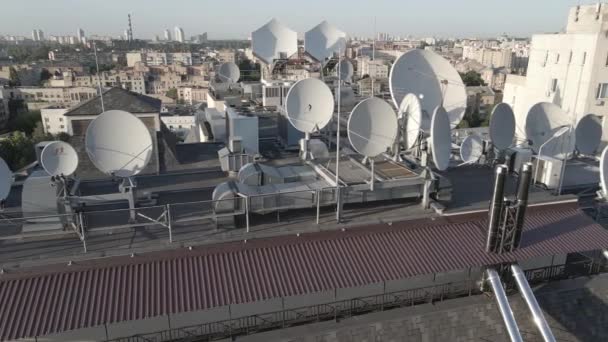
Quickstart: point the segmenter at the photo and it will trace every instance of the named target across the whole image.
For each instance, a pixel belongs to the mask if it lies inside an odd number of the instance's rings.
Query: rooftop
[[[161,108],[161,101],[149,96],[143,95],[120,88],[115,87],[103,92],[103,104],[106,111],[111,110],[121,110],[136,114],[139,113],[159,113]],[[67,116],[96,115],[103,113],[102,112],[101,96],[96,97],[77,106],[72,109],[65,114]]]

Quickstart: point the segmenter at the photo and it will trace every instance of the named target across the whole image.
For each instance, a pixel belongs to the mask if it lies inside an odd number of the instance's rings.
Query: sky
[[[374,32],[386,32],[394,35],[422,37],[492,37],[504,33],[517,36],[529,36],[534,33],[557,32],[565,27],[569,8],[581,4],[580,0],[355,0],[214,0],[96,0],[25,0],[20,1],[7,1],[2,7],[3,16],[0,20],[0,34],[24,35],[29,37],[33,29],[42,29],[46,35],[76,35],[77,28],[83,28],[86,35],[96,34],[118,36],[127,28],[127,13],[132,13],[135,38],[148,39],[162,35],[165,28],[183,27],[186,37],[208,31],[209,39],[247,39],[250,33],[274,17],[302,35],[324,19],[352,36],[372,37]]]

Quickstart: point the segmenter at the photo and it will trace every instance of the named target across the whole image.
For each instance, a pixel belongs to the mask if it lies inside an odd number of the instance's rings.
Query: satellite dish
[[[438,170],[443,171],[448,168],[449,164],[451,149],[451,133],[450,122],[447,111],[442,107],[440,106],[435,109],[431,122],[431,129],[430,138],[433,162]]]
[[[286,99],[286,109],[288,119],[295,128],[300,131],[306,133],[312,133],[325,127],[332,118],[334,107],[334,99],[330,89],[325,83],[318,79],[308,78],[297,82],[289,89]]]
[[[355,106],[349,117],[347,125],[348,137],[352,146],[358,153],[367,157],[374,157],[386,151],[392,146],[396,138],[398,126],[397,117],[392,107],[385,101],[375,97],[363,100]]]
[[[149,130],[140,119],[130,113],[119,110],[111,110],[102,113],[90,123],[87,129],[85,139],[85,147],[90,159],[99,170],[109,175],[120,177],[129,177],[140,173],[150,161],[153,151],[153,143]]]
[[[477,135],[468,135],[462,142],[460,149],[460,155],[463,162],[469,164],[477,162],[483,154],[483,142],[481,138]]]
[[[527,115],[525,128],[527,139],[531,141],[531,146],[535,153],[538,153],[539,148],[546,142],[553,137],[556,132],[562,127],[570,125],[570,116],[555,104],[547,102],[540,102],[531,107]]]
[[[580,153],[590,155],[595,153],[601,141],[602,133],[602,127],[600,118],[592,114],[587,114],[580,119],[576,127],[575,133],[576,147]]]
[[[575,148],[575,141],[574,130],[569,126],[564,126],[557,129],[550,139],[545,142],[539,149],[539,154],[550,157],[563,159],[573,152]]]
[[[507,103],[499,103],[494,109],[490,118],[490,126],[489,130],[492,143],[497,149],[502,150],[509,148],[512,144],[515,133],[515,117],[512,109]]]
[[[330,156],[329,151],[325,143],[322,141],[318,139],[310,139],[308,148],[314,160],[325,160],[329,159]]]
[[[4,160],[4,159],[0,158],[0,200],[3,200],[7,198],[10,192],[13,181],[13,174]]]
[[[339,64],[339,68],[340,72],[338,76],[339,76],[340,81],[349,82],[351,81],[354,74],[354,67],[352,63],[348,60],[346,59],[342,59]]]
[[[332,57],[335,52],[345,51],[346,45],[346,34],[333,26],[326,21],[322,22],[305,33],[304,38],[304,47],[306,52],[318,61],[322,62],[326,59]]]
[[[403,99],[399,108],[400,119],[405,119],[405,126],[403,131],[405,134],[402,138],[406,144],[406,149],[410,149],[413,148],[417,141],[422,127],[422,112],[420,102],[417,96],[413,94],[407,94]]]
[[[71,145],[62,141],[53,141],[44,147],[41,153],[40,158],[42,166],[47,173],[51,176],[57,176],[61,175],[68,176],[74,173],[78,166],[79,159],[77,153]]]
[[[221,64],[218,71],[218,75],[221,81],[224,82],[235,83],[239,81],[240,75],[240,69],[235,63],[231,62],[228,62]]]
[[[600,182],[601,188],[605,198],[608,196],[608,145],[603,151],[601,155],[600,162]]]
[[[459,74],[446,59],[433,52],[428,50],[415,49],[405,53],[396,60],[390,72],[389,83],[392,99],[396,107],[400,105],[404,97],[411,92],[420,98],[422,110],[431,113],[439,106],[443,106],[448,113],[451,128],[455,128],[462,119],[466,108],[466,94],[465,87]]]
[[[265,64],[270,65],[276,59],[280,58],[281,53],[285,53],[288,57],[296,53],[298,48],[297,43],[297,33],[282,24],[275,19],[273,19],[252,33],[252,49],[255,56]]]

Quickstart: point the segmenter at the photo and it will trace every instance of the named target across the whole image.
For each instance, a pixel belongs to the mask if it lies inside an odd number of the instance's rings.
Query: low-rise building
[[[467,99],[467,106],[466,113],[469,114],[474,113],[478,113],[481,119],[485,119],[490,113],[493,107],[497,102],[497,94],[488,86],[472,86],[466,87]]]
[[[200,86],[180,86],[177,88],[178,94],[178,101],[182,101],[189,104],[202,103],[206,101],[207,95],[209,88]]]

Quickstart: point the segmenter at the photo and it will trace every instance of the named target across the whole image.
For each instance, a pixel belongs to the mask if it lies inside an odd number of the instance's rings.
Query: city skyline
[[[261,0],[253,7],[250,2],[239,0],[228,3],[216,2],[212,5],[198,1],[186,0],[175,3],[165,3],[136,0],[127,3],[114,0],[98,3],[57,0],[52,2],[33,0],[24,4],[6,3],[7,13],[14,13],[4,19],[0,33],[29,37],[33,29],[42,29],[47,37],[53,35],[75,35],[77,29],[82,28],[89,35],[121,35],[127,27],[127,14],[132,12],[135,39],[151,39],[156,35],[162,36],[164,30],[179,26],[185,31],[187,40],[193,35],[207,32],[212,39],[247,39],[251,32],[274,17],[298,32],[299,36],[323,20],[327,20],[352,36],[371,37],[374,32],[386,32],[394,36],[489,37],[505,33],[516,36],[528,36],[537,33],[561,31],[570,7],[577,5],[579,1],[564,1],[557,4],[549,0],[539,0],[532,2],[517,0],[509,2],[509,6],[501,6],[495,3],[478,0],[454,3],[446,0],[425,2],[404,1],[397,3],[388,0],[351,2],[347,5],[342,3],[328,3],[317,0],[309,0],[304,7],[296,9],[276,0]],[[536,15],[543,12],[542,19]]]

